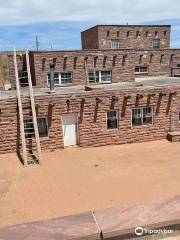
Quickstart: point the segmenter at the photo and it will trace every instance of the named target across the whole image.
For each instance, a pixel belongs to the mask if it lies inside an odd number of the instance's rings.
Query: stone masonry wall
[[[30,52],[30,60],[32,77],[33,85],[39,87],[47,87],[47,75],[50,69],[49,64],[54,61],[56,62],[56,66],[55,71],[60,73],[65,71],[72,72],[73,80],[72,84],[67,85],[85,85],[87,82],[84,60],[87,57],[87,71],[93,71],[93,61],[97,56],[96,65],[96,70],[112,70],[112,83],[123,82],[133,82],[135,77],[154,76],[180,76],[180,67],[177,65],[180,64],[180,49],[170,49],[150,50],[144,49],[146,50],[105,50],[74,51],[42,52]],[[15,77],[13,60],[13,56],[9,54],[9,62],[10,80],[13,88],[15,88]],[[135,66],[144,66],[148,66],[149,71],[148,74],[135,74]],[[17,57],[18,67],[19,70],[23,70],[25,67],[23,62],[25,58],[21,58],[21,60],[19,56]],[[123,58],[125,55],[125,63],[123,66]]]
[[[178,62],[180,65],[180,49],[168,49],[154,50],[150,50],[144,49],[146,50],[136,50],[135,53],[135,66],[148,66],[149,71],[148,74],[136,74],[135,73],[136,77],[147,76],[158,76],[162,75],[167,76],[172,76],[180,74],[180,67],[177,67]]]
[[[71,84],[65,84],[68,85],[85,85],[87,82],[84,59],[87,58],[87,71],[92,71],[94,58],[97,57],[96,64],[96,70],[112,70],[112,83],[123,82],[130,82],[134,81],[134,51],[121,50],[95,51],[72,51],[42,52],[30,52],[30,59],[32,75],[32,80],[34,84],[38,87],[48,87],[47,82],[47,75],[50,70],[49,64],[55,61],[56,63],[55,72],[72,72],[73,79]],[[15,88],[14,65],[13,64],[13,56],[9,54],[10,68],[10,77],[12,88]],[[17,58],[19,71],[23,68],[23,59]],[[123,57],[125,57],[125,62],[123,65]]]
[[[97,48],[97,44],[96,43],[98,37],[99,49],[111,49],[111,41],[116,39],[121,41],[121,48],[125,48],[130,49],[134,48],[141,49],[152,49],[153,38],[154,39],[160,39],[160,48],[170,48],[170,26],[166,25],[154,26],[141,26],[121,25],[113,26],[109,25],[101,26],[102,25],[94,27],[83,32],[82,33],[82,44],[86,49],[91,48]],[[94,39],[90,37],[95,35],[94,30],[95,28],[96,30],[96,34],[99,36]],[[89,42],[90,40],[91,44]]]
[[[98,29],[97,27],[93,27],[93,28],[87,30],[81,33],[81,37],[82,49],[97,49],[99,48],[98,35]]]
[[[48,122],[49,136],[41,139],[41,143],[42,149],[55,149],[64,147],[63,142],[62,122],[61,118],[62,114],[73,113],[78,113],[78,132],[79,146],[84,147],[140,142],[162,139],[166,139],[168,131],[180,130],[179,124],[180,96],[180,89],[175,86],[171,87],[161,88],[152,88],[148,90],[141,88],[136,89],[103,91],[104,90],[72,94],[61,94],[36,96],[35,101],[38,105],[37,113],[38,117],[47,117]],[[20,144],[20,139],[19,126],[17,118],[17,104],[16,99],[12,97],[13,98],[3,99],[1,97],[0,104],[1,113],[0,116],[0,153],[15,152],[18,148]],[[153,125],[134,127],[131,126],[131,113],[133,108],[140,106],[152,106],[153,108],[154,116]],[[107,130],[106,115],[108,110],[113,109],[118,110],[118,129]],[[23,101],[23,106],[28,106],[28,100],[26,97]],[[118,100],[113,105],[112,96],[117,96]],[[138,100],[136,98],[137,94],[143,94],[144,97]],[[129,95],[132,97],[125,102],[124,96]],[[101,101],[98,105],[96,102],[96,97],[99,97]],[[159,95],[160,91],[167,94],[161,97]],[[175,91],[178,92],[176,96],[169,94]],[[65,101],[70,100],[69,108]],[[155,96],[149,96],[150,93],[155,93]],[[82,103],[82,98],[85,98],[85,104]],[[27,113],[29,111],[27,107]]]

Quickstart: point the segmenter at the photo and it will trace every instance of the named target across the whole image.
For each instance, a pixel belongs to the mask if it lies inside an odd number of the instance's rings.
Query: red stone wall
[[[30,52],[30,59],[32,75],[32,79],[34,83],[37,87],[47,87],[47,75],[50,70],[49,64],[54,61],[56,62],[56,66],[55,71],[60,73],[66,71],[72,72],[73,80],[71,85],[85,85],[87,82],[86,78],[86,74],[84,60],[87,56],[87,70],[92,72],[93,68],[93,63],[94,57],[97,57],[96,66],[97,70],[112,70],[112,83],[123,82],[130,82],[134,81],[134,52],[133,50],[130,52],[126,50],[114,50],[100,51],[72,51],[42,52]],[[14,65],[13,62],[13,56],[9,54],[10,77],[12,88],[15,88]],[[23,60],[18,57],[18,66],[19,70],[23,70]],[[122,64],[123,60],[123,56],[126,56],[125,65]],[[115,62],[114,61],[114,56],[116,57]],[[64,63],[66,58],[66,64]],[[76,58],[76,63],[74,62]]]
[[[180,94],[179,88],[170,86],[172,87],[160,88],[151,88],[149,91],[142,88],[137,89],[104,91],[103,90],[73,94],[61,94],[41,96],[36,96],[35,101],[38,105],[38,117],[47,117],[48,121],[49,137],[41,138],[41,143],[42,149],[50,149],[63,148],[63,138],[61,116],[67,113],[77,113],[79,119],[78,124],[79,146],[84,147],[140,142],[149,141],[166,138],[168,131],[180,130],[179,126]],[[17,119],[17,103],[15,98],[1,99],[0,102],[1,113],[0,118],[0,153],[15,152],[19,145],[19,125]],[[154,125],[134,127],[131,126],[131,113],[133,108],[140,106],[144,107],[152,105],[154,113]],[[119,116],[118,121],[118,128],[109,130],[106,124],[106,114],[109,109],[114,109],[118,111]],[[29,110],[27,107],[29,103],[29,99],[23,99],[23,106],[26,106],[26,116],[28,116]],[[117,96],[119,100],[112,104],[112,96]],[[136,98],[137,94],[143,94],[144,97],[138,101]],[[172,97],[168,94],[177,90],[177,95]],[[124,100],[124,96],[128,94],[132,97],[126,101]],[[100,98],[102,102],[97,105],[96,102],[96,97]],[[160,92],[167,93],[166,96],[159,97]],[[149,97],[148,93],[155,93],[154,97]],[[66,103],[67,100],[70,100],[69,109]],[[82,98],[84,98],[85,102],[83,107]],[[55,104],[54,106],[48,104],[51,102]]]
[[[81,37],[82,49],[97,49],[99,48],[98,35],[98,27],[94,27],[89,29],[85,31],[84,30],[81,34]]]
[[[4,82],[3,75],[2,62],[2,57],[0,54],[0,89],[3,89],[4,87]]]
[[[144,49],[146,50],[136,50],[135,62],[135,66],[148,66],[149,70],[149,73],[144,76],[159,76],[161,75],[168,76],[173,76],[179,73],[180,73],[180,68],[177,68],[177,64],[180,63],[180,49],[172,49],[150,50]],[[136,77],[140,77],[145,75],[141,74],[136,75]]]
[[[141,49],[152,49],[153,38],[154,39],[160,39],[160,48],[170,48],[170,26],[137,26],[126,25],[114,26],[107,26],[109,25],[101,26],[101,25],[94,28],[89,29],[87,30],[82,33],[82,42],[85,50],[86,49],[98,48],[101,49],[111,49],[111,41],[115,39],[116,39],[120,40],[121,44],[121,48],[126,48],[130,49],[134,48]],[[164,35],[164,32],[166,32],[166,35]],[[97,43],[97,38],[98,40],[98,46]],[[109,32],[109,34],[106,33]]]

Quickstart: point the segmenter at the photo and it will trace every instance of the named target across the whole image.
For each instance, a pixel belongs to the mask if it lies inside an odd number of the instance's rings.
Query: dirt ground
[[[17,158],[15,154],[0,155],[0,226],[4,226],[38,220],[42,220],[86,211],[96,209],[141,202],[163,197],[166,198],[180,194],[180,143],[171,143],[165,140],[145,143],[131,144],[84,149],[80,148],[70,148],[53,152],[47,151],[43,152],[43,161],[42,165],[23,167]]]

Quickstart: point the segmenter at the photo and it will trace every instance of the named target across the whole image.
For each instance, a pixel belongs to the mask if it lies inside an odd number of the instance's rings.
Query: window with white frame
[[[148,73],[148,66],[135,66],[135,74],[143,74]]]
[[[113,40],[112,39],[111,44],[112,49],[115,49],[120,48],[121,44],[120,40]]]
[[[101,71],[92,71],[88,73],[88,77],[89,83],[111,83],[112,81],[112,72],[109,70],[103,70]]]
[[[72,83],[72,73],[70,72],[64,72],[62,73],[61,74],[61,84],[65,84]]]
[[[153,48],[158,49],[156,48],[160,48],[160,39],[154,39],[153,42]]]
[[[151,107],[143,107],[141,108],[136,108],[132,109],[132,126],[151,125],[153,124],[153,108]]]
[[[72,73],[70,72],[64,72],[60,73],[54,73],[54,84],[56,85],[67,84],[72,83]],[[50,85],[50,72],[48,75],[48,85]]]
[[[107,112],[107,129],[113,129],[118,128],[118,112],[115,110],[111,110]]]

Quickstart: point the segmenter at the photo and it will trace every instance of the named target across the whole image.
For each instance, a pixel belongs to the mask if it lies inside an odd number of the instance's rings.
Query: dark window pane
[[[107,114],[107,128],[110,129],[117,128],[118,126],[117,116],[117,112],[115,111],[108,111]]]
[[[138,118],[132,117],[132,126],[137,126],[142,125],[141,120],[141,118]]]
[[[41,137],[47,137],[48,136],[47,123],[46,118],[38,118],[37,121],[38,125],[39,135]]]
[[[154,39],[153,42],[153,48],[160,48],[160,39]]]
[[[111,72],[112,71],[101,71],[101,81],[104,82],[111,82],[112,81]]]
[[[110,129],[117,128],[117,119],[108,119],[107,122],[107,128]]]

